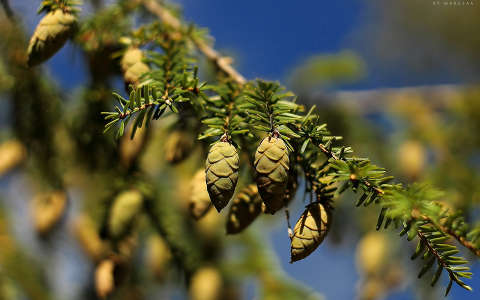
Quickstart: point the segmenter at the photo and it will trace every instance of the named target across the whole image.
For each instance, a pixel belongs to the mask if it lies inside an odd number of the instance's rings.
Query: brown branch
[[[231,59],[223,56],[204,41],[198,38],[190,37],[190,38],[195,45],[211,62],[215,64],[218,69],[224,73],[238,84],[243,85],[246,83],[246,79],[234,68],[231,65]],[[149,12],[156,16],[164,23],[170,26],[175,29],[180,31],[184,29],[184,27],[178,18],[171,14],[163,5],[159,3],[155,0],[143,0],[143,5]]]
[[[456,239],[458,243],[459,243],[463,246],[468,249],[475,255],[480,258],[480,249],[476,247],[473,243],[469,241],[463,236],[461,236],[457,234],[450,228],[440,224],[437,224],[430,218],[428,216],[422,215],[422,219],[428,221],[436,226],[438,230],[442,231],[442,232],[451,236]]]
[[[472,253],[478,257],[480,257],[480,249],[478,248],[472,243],[465,238],[465,237],[457,235],[454,231],[449,228],[443,227],[445,226],[440,226],[440,230],[455,238],[458,242],[466,248],[470,250]]]

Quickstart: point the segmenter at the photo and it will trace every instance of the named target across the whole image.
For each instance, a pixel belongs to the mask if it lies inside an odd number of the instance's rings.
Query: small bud
[[[228,142],[221,141],[216,143],[211,147],[206,160],[206,177],[207,189],[211,200],[218,212],[226,206],[232,197],[234,193],[238,178],[239,161],[239,157],[235,147]]]

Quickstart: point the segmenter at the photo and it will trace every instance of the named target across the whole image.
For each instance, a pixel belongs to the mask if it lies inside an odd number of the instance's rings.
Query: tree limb
[[[195,45],[209,60],[215,64],[217,68],[231,78],[237,83],[241,85],[245,84],[246,80],[236,69],[231,66],[231,59],[223,56],[213,48],[205,42],[199,38],[191,37],[192,41]],[[143,6],[151,13],[173,28],[179,30],[181,30],[183,26],[180,21],[167,10],[163,5],[159,3],[155,0],[143,0]]]

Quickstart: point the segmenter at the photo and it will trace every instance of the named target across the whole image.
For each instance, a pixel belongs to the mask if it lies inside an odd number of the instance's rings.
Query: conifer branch
[[[202,53],[220,70],[237,83],[241,85],[245,85],[246,80],[236,69],[232,67],[230,58],[222,56],[220,53],[210,46],[203,40],[199,38],[190,36],[191,40]],[[174,29],[182,32],[184,29],[181,21],[172,14],[161,4],[154,0],[143,0],[144,7],[151,13],[159,18],[160,20]]]
[[[349,156],[353,151],[350,147],[333,145],[342,137],[331,135],[312,108],[304,115],[303,106],[296,104],[292,93],[280,93],[284,89],[278,84],[259,80],[255,83],[249,83],[231,66],[229,61],[212,48],[201,38],[193,36],[176,16],[155,0],[143,0],[143,5],[151,13],[159,18],[165,26],[166,41],[157,41],[164,53],[151,55],[157,67],[146,76],[144,98],[138,92],[128,99],[120,99],[122,109],[117,109],[117,113],[106,113],[108,118],[122,121],[122,131],[125,121],[135,114],[139,113],[134,126],[142,123],[145,111],[150,109],[150,120],[154,106],[162,113],[168,104],[175,113],[177,109],[172,103],[173,96],[190,104],[200,106],[202,110],[197,110],[195,118],[208,127],[198,139],[222,136],[222,141],[230,141],[231,136],[237,134],[252,138],[259,137],[267,133],[275,138],[281,138],[295,158],[295,164],[302,168],[306,181],[306,190],[310,195],[312,204],[314,198],[328,209],[332,198],[349,189],[362,194],[355,206],[377,203],[382,208],[377,225],[377,230],[392,223],[405,225],[401,234],[408,234],[409,241],[417,236],[420,241],[414,258],[426,249],[424,259],[428,259],[421,272],[421,276],[437,261],[438,267],[431,284],[436,283],[443,270],[447,270],[450,279],[447,294],[453,281],[465,289],[472,289],[458,277],[471,278],[467,266],[457,266],[467,263],[466,259],[451,256],[459,252],[454,245],[444,243],[450,235],[476,255],[480,255],[480,250],[469,238],[464,226],[460,232],[452,224],[455,220],[444,212],[436,201],[439,192],[425,185],[415,184],[411,186],[390,183],[394,177],[385,175],[386,170],[372,164],[368,159]],[[209,87],[202,85],[199,89],[197,73],[183,67],[189,64],[186,59],[184,38],[188,39],[227,76],[230,82]],[[153,97],[153,102],[148,102],[150,88],[159,90],[162,97]],[[216,94],[209,97],[201,94],[202,87]],[[278,177],[278,183],[286,183],[287,176]],[[266,167],[275,169],[278,159]],[[284,158],[285,151],[281,150],[277,156]],[[289,163],[287,158],[286,169],[281,169],[287,173]],[[263,157],[264,150],[255,157]],[[274,160],[269,157],[265,160],[269,162]],[[335,182],[343,182],[338,187]],[[153,118],[159,115],[155,111]]]

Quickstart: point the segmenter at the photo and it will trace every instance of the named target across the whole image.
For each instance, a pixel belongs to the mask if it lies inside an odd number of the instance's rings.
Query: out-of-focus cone
[[[212,205],[207,189],[206,180],[206,175],[204,170],[200,168],[195,174],[191,181],[190,188],[191,195],[190,196],[188,208],[191,215],[197,220],[201,218],[208,212]]]
[[[113,275],[115,265],[112,259],[107,259],[100,262],[97,267],[95,271],[95,286],[98,297],[104,299],[113,292],[114,288],[114,273]]]
[[[396,288],[401,285],[404,281],[405,277],[405,273],[403,268],[397,263],[393,263],[389,266],[385,276],[383,276],[383,279],[385,283],[385,285],[388,289],[392,289]]]
[[[10,141],[3,142],[0,146],[0,177],[15,167],[19,164],[25,159],[26,155],[26,150],[22,143],[16,140],[8,140]]]
[[[196,227],[200,234],[207,238],[211,238],[214,237],[221,232],[222,232],[223,226],[221,226],[221,221],[222,223],[223,219],[219,213],[212,209],[201,219],[196,222]]]
[[[119,238],[123,236],[127,233],[139,212],[141,211],[143,202],[143,197],[141,193],[137,190],[129,190],[121,193],[116,197],[111,208],[111,210],[108,222],[108,229],[111,236],[115,238]]]
[[[192,300],[219,300],[221,295],[223,282],[221,275],[218,270],[212,267],[205,267],[198,270],[192,277],[190,285],[189,293]]]
[[[147,256],[147,264],[151,270],[153,275],[158,279],[161,280],[163,279],[168,271],[167,266],[171,258],[171,253],[168,247],[164,241],[160,236],[156,235],[152,235],[148,240],[147,249],[148,249]]]
[[[37,26],[30,40],[27,52],[28,52],[28,66],[34,66],[43,62],[55,54],[65,43],[72,34],[76,23],[76,17],[72,14],[59,9],[53,11],[46,14],[41,20]]]
[[[97,261],[101,260],[106,254],[108,250],[108,246],[103,242],[98,233],[92,220],[86,215],[79,215],[75,220],[73,224],[73,230],[74,234],[80,245],[84,251],[92,260]]]
[[[241,190],[241,192],[236,195],[231,206],[228,214],[226,228],[227,234],[236,234],[241,232],[251,224],[259,215],[262,211],[262,205],[263,203],[258,193],[258,189],[255,184],[251,184]]]
[[[368,276],[378,274],[381,272],[382,268],[385,264],[388,252],[388,242],[386,237],[383,233],[377,232],[370,232],[363,237],[360,241],[357,247],[356,254],[356,260],[357,266],[361,272]]]
[[[374,278],[368,278],[366,281],[361,283],[358,294],[359,296],[359,300],[373,300],[382,299],[385,295],[385,288],[384,284],[380,279]]]
[[[143,52],[139,48],[133,47],[129,47],[125,52],[121,60],[120,64],[122,69],[125,82],[127,86],[131,84],[136,88],[140,86],[140,79],[142,75],[150,70],[147,64],[143,62],[144,57]]]
[[[59,222],[65,211],[67,200],[67,194],[63,191],[56,191],[54,192],[40,194],[36,195],[33,200],[32,205],[33,216],[35,228],[38,233],[42,235],[46,234]]]
[[[413,180],[417,178],[421,173],[425,167],[426,157],[426,152],[423,146],[420,142],[414,140],[410,140],[403,143],[398,150],[398,157],[399,165],[403,174],[409,178]]]
[[[194,139],[188,132],[181,130],[173,130],[169,135],[166,140],[165,145],[165,158],[169,163],[174,164],[178,163],[184,160],[192,151],[194,143]]]
[[[125,135],[121,138],[119,147],[121,162],[124,167],[129,168],[133,162],[137,160],[145,145],[146,144],[147,130],[146,126],[142,126],[141,128],[137,128],[135,135],[133,139],[130,138],[131,134],[131,126]]]

